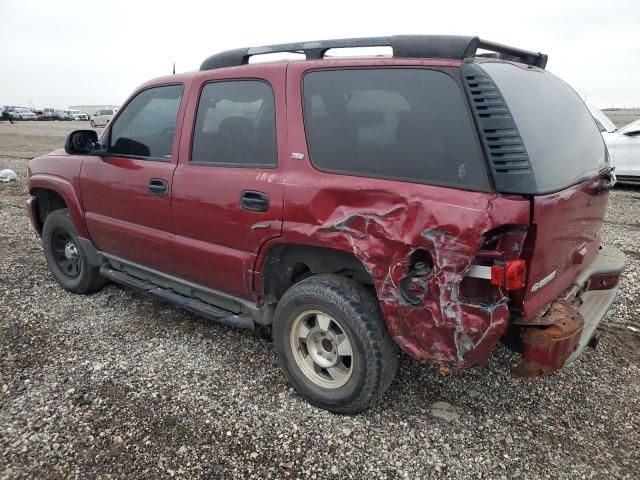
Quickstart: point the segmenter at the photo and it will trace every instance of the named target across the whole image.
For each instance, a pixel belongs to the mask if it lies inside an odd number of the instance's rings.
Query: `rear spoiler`
[[[480,39],[478,39],[478,44],[477,48],[489,51],[490,53],[477,54],[476,56],[481,57],[497,58],[505,60],[515,61],[521,63],[538,67],[544,69],[546,66],[548,59],[548,55],[538,52],[534,52]]]
[[[458,59],[462,60],[479,56],[506,59],[545,69],[548,57],[546,54],[526,50],[480,39],[476,36],[426,35],[401,35],[396,36],[357,38],[326,40],[282,44],[265,46],[234,49],[215,54],[207,58],[201,65],[200,70],[207,70],[248,64],[250,56],[275,53],[297,53],[304,54],[307,60],[322,59],[328,50],[338,48],[376,47],[387,46],[392,48],[394,57],[405,58],[431,58]],[[486,50],[493,53],[485,54],[477,54],[478,49]]]

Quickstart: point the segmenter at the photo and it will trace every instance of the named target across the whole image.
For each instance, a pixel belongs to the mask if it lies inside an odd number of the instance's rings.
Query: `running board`
[[[640,175],[637,176],[619,175],[616,174],[616,181],[622,184],[633,184],[637,185],[640,184]]]
[[[254,324],[253,320],[250,316],[242,314],[237,314],[194,298],[181,295],[171,290],[160,287],[146,280],[142,280],[132,276],[124,272],[113,269],[107,264],[103,264],[100,269],[100,274],[106,278],[120,284],[145,291],[167,302],[225,325],[237,328],[254,328]]]

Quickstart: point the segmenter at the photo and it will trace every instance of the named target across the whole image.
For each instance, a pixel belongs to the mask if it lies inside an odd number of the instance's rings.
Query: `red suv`
[[[398,346],[416,360],[461,367],[485,363],[499,340],[522,354],[513,374],[532,377],[552,372],[572,361],[595,338],[596,328],[616,295],[625,257],[616,249],[601,244],[600,231],[614,178],[602,137],[586,106],[566,83],[544,70],[548,56],[469,37],[433,36],[388,37],[321,41],[232,50],[208,57],[198,71],[155,79],[138,88],[99,138],[93,130],[71,132],[64,149],[30,161],[28,207],[35,229],[41,234],[48,266],[64,289],[77,293],[95,292],[109,280],[143,290],[189,310],[231,326],[272,329],[276,351],[291,384],[311,403],[335,412],[359,412],[383,394],[395,376]],[[331,58],[332,48],[391,46],[393,56],[361,58]],[[249,64],[249,57],[276,52],[299,52],[302,60]]]

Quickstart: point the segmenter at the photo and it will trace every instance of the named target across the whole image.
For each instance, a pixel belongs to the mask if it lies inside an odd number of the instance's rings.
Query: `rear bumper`
[[[547,313],[533,325],[522,324],[518,326],[519,348],[523,358],[513,371],[514,376],[527,377],[534,377],[551,373],[572,362],[580,355],[595,333],[617,293],[621,274],[624,267],[625,257],[623,253],[614,247],[601,247],[593,261],[586,267],[569,287],[551,306]]]
[[[576,284],[583,287],[579,291],[578,299],[582,302],[577,311],[583,316],[584,324],[576,350],[566,359],[565,365],[571,364],[582,352],[594,335],[597,328],[604,318],[619,289],[619,281],[625,262],[625,255],[619,250],[614,247],[603,247],[587,270],[578,277]],[[605,288],[611,286],[613,288]]]

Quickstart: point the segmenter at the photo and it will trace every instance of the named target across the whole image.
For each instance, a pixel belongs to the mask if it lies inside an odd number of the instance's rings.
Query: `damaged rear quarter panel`
[[[527,199],[505,197],[492,193],[470,191],[388,180],[327,173],[316,170],[310,162],[304,126],[301,89],[303,73],[314,68],[335,68],[359,66],[397,66],[397,59],[324,59],[316,62],[289,63],[287,69],[287,128],[289,153],[283,157],[286,171],[282,237],[270,243],[294,243],[339,249],[353,253],[363,264],[372,277],[389,333],[402,348],[415,359],[469,365],[485,361],[508,324],[509,311],[505,302],[499,302],[486,306],[468,304],[459,299],[459,285],[481,245],[484,233],[498,226],[510,224],[529,225],[529,203]],[[399,283],[408,274],[411,254],[419,249],[428,250],[433,262],[433,272],[421,279],[424,293],[417,303],[405,301],[399,289]],[[424,59],[405,59],[406,66],[459,66],[459,61]],[[258,265],[269,247],[265,244]]]
[[[415,359],[451,363],[461,366],[476,364],[486,360],[506,328],[509,318],[509,310],[505,300],[489,305],[465,303],[459,296],[459,286],[483,241],[483,234],[496,227],[507,224],[529,224],[529,203],[525,200],[502,197],[494,193],[473,192],[447,188],[383,180],[329,174],[313,171],[314,187],[307,181],[296,182],[294,178],[288,178],[282,242],[329,247],[352,252],[363,264],[373,279],[389,333],[402,348]],[[422,293],[418,302],[408,302],[400,292],[400,283],[409,273],[411,264],[410,257],[419,249],[429,253],[433,262],[433,271],[419,280]]]

